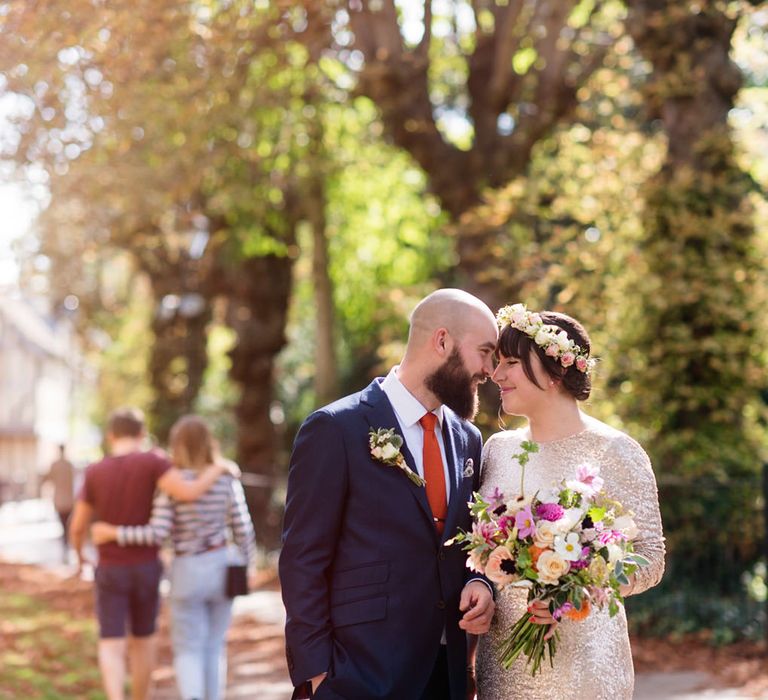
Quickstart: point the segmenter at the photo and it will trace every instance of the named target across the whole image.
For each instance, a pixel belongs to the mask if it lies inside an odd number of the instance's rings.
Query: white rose
[[[393,444],[389,443],[384,445],[382,451],[382,458],[386,460],[394,459],[399,451]]]
[[[625,515],[615,518],[612,528],[624,534],[629,540],[633,540],[639,534],[639,530],[633,519],[629,515]]]
[[[539,547],[544,548],[552,547],[555,538],[560,532],[555,522],[541,520],[537,523],[534,544]]]
[[[555,337],[555,341],[559,347],[562,351],[566,351],[570,349],[571,343],[570,339],[565,331],[559,331]]]
[[[562,576],[567,573],[570,567],[568,562],[553,551],[545,551],[539,557],[536,567],[538,571],[538,577],[540,583],[547,584],[557,584]]]
[[[552,339],[552,335],[544,329],[540,329],[536,334],[534,338],[535,343],[540,346],[545,346],[551,344]]]
[[[383,451],[381,446],[375,446],[371,451],[372,456],[377,459],[382,459],[383,455]]]

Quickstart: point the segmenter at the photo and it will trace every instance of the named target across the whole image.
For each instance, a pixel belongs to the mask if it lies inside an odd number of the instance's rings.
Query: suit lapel
[[[394,428],[397,434],[404,439],[401,451],[409,467],[415,471],[415,462],[406,442],[394,411],[389,401],[376,380],[364,390],[361,396],[361,402],[365,411],[366,418],[371,428],[378,429],[383,428],[387,429]],[[428,521],[430,528],[434,531],[432,515],[426,494],[426,489],[413,483],[404,472],[397,475],[404,487],[408,489],[416,500]],[[401,471],[394,467],[380,464],[381,468]]]
[[[443,536],[443,541],[455,535],[456,524],[459,516],[461,507],[465,505],[461,492],[463,469],[464,441],[458,422],[450,415],[448,411],[444,409],[443,437],[451,482],[451,486],[446,523]]]

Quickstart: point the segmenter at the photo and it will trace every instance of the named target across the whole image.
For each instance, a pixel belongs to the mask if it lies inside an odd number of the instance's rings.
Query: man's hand
[[[465,613],[459,623],[460,628],[471,634],[483,634],[488,631],[495,611],[495,606],[491,592],[488,586],[480,581],[471,581],[462,590],[459,607],[461,611]]]
[[[100,521],[96,521],[91,526],[91,538],[94,544],[98,545],[117,540],[117,528],[112,524]]]
[[[313,677],[310,681],[313,695],[317,690],[318,686],[326,679],[327,673],[323,673]]]

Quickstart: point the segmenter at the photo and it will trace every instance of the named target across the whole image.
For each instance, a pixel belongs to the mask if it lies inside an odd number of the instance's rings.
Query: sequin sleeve
[[[634,541],[634,547],[636,552],[649,560],[650,565],[639,570],[635,575],[635,580],[630,595],[638,594],[658,584],[664,572],[665,560],[665,548],[656,482],[649,458],[641,446],[628,436],[622,435],[614,439],[605,453],[602,473],[605,480],[605,487],[608,494],[634,513],[634,519],[639,531]]]

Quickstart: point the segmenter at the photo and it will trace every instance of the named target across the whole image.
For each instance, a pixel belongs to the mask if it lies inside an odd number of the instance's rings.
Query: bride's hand
[[[527,611],[531,615],[530,622],[542,625],[549,625],[550,627],[544,638],[546,641],[554,635],[558,622],[553,618],[549,608],[548,602],[538,599],[534,599],[529,605]]]

